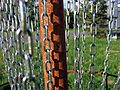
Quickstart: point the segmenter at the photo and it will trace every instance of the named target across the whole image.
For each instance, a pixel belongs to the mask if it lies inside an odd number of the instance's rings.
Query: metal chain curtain
[[[74,77],[75,75],[74,80],[74,89],[76,90],[80,89],[80,90],[82,89],[83,79],[82,75],[83,73],[83,68],[84,70],[83,65],[84,60],[85,44],[85,38],[86,22],[86,6],[87,2],[84,0],[83,0],[82,4],[80,0],[76,0],[78,1],[74,1]],[[90,29],[93,40],[92,38],[92,42],[90,46],[90,54],[92,59],[90,64],[89,66],[90,78],[91,78],[88,85],[88,89],[90,90],[94,90],[94,81],[95,67],[94,58],[96,54],[96,47],[95,40],[95,36],[97,32],[97,26],[95,18],[96,17],[97,9],[97,3],[96,5],[95,1],[91,1],[90,4],[91,8],[91,12],[93,19],[93,21],[92,21]],[[80,41],[80,35],[81,31],[80,33],[81,25],[82,27],[82,33],[83,31],[82,38],[82,46],[81,48]],[[82,25],[81,24],[80,17],[80,11],[82,11],[82,17],[83,15],[82,19],[83,17],[82,21]],[[82,50],[82,55],[80,55],[80,53]],[[95,10],[94,8],[95,6]]]
[[[88,90],[95,90],[95,88],[94,84],[96,83],[94,79],[96,72],[96,65],[94,61],[96,54],[96,47],[95,38],[98,30],[98,26],[96,22],[96,16],[99,10],[99,5],[100,3],[95,0],[89,0],[89,2],[86,0],[67,0],[67,4],[66,11],[67,9],[66,22],[66,33],[67,57],[68,62],[69,60],[68,54],[69,48],[69,42],[70,34],[69,36],[70,28],[69,29],[70,21],[70,13],[73,9],[74,11],[74,90],[84,90],[83,85],[84,83],[83,78],[83,73],[85,72],[84,67],[84,55],[86,47],[85,43],[85,39],[86,23],[87,25],[86,21],[87,17],[86,18],[87,12],[86,7],[90,6],[90,12],[92,16],[92,21],[90,27],[90,32],[92,37],[92,41],[90,45],[90,50],[91,62],[89,66],[89,70],[87,72],[91,73],[90,74],[90,81],[88,83]],[[107,39],[108,45],[106,49],[106,58],[104,62],[104,71],[102,77],[103,75],[103,80],[101,81],[101,85],[100,89],[102,90],[106,89],[108,90],[108,87],[106,86],[106,82],[108,75],[107,77],[109,62],[110,46],[111,40],[111,36],[112,30],[116,30],[117,29],[116,26],[114,28],[114,22],[112,21],[115,21],[117,17],[114,12],[115,12],[115,7],[114,9],[115,3],[118,1],[113,0],[109,0],[109,5],[108,9],[109,13],[109,22],[108,26],[109,31]],[[119,75],[120,73],[118,71],[118,79],[114,86],[114,88],[115,90],[119,90],[120,88],[120,80]],[[72,7],[71,9],[72,3],[73,1],[73,5],[74,9]],[[81,17],[80,14],[80,13],[82,13]],[[82,44],[79,42],[82,41]],[[81,53],[82,51],[82,55]],[[80,34],[81,33],[83,34]]]
[[[36,0],[0,0],[0,39],[1,47],[3,55],[3,59],[8,78],[11,88],[11,90],[42,90],[44,89],[43,82],[42,65],[40,43],[39,28],[38,1]],[[95,76],[95,71],[96,65],[94,61],[96,54],[96,45],[95,40],[97,32],[98,27],[97,26],[96,19],[96,15],[98,11],[99,3],[94,0],[90,0],[90,4],[85,0],[73,0],[75,1],[70,0],[66,0],[67,4],[66,27],[66,45],[67,61],[69,61],[68,53],[69,49],[70,27],[70,15],[72,4],[73,1],[74,19],[74,90],[84,90],[83,86],[84,84],[83,76],[84,70],[84,55],[86,47],[85,46],[85,33],[87,24],[86,22],[87,16],[86,18],[87,12],[86,8],[89,4],[91,8],[90,12],[92,16],[92,21],[90,27],[90,32],[92,37],[92,41],[90,45],[90,50],[91,62],[89,66],[90,80],[88,83],[88,89],[91,90],[95,90],[94,84],[95,82],[94,78]],[[50,90],[51,86],[53,87],[52,74],[52,66],[50,58],[50,40],[48,36],[48,30],[49,20],[47,11],[46,6],[46,0],[41,0],[43,5],[42,20],[42,26],[44,29],[44,52],[46,53],[46,71],[48,76],[47,86],[48,90]],[[110,18],[109,23],[108,44],[106,51],[106,58],[104,62],[104,66],[103,79],[101,85],[101,90],[105,90],[105,81],[107,78],[107,74],[109,63],[110,46],[111,40],[111,34],[113,29],[112,26],[113,19],[117,18],[113,16],[114,8],[114,2],[113,0],[109,0],[109,16]],[[114,86],[114,90],[120,90],[120,70],[118,73],[118,78]],[[45,21],[47,17],[47,24]],[[80,34],[82,31],[82,35]],[[48,66],[50,66],[50,68],[47,67]],[[45,44],[48,43],[48,45]],[[82,18],[81,16],[82,13]],[[35,42],[33,41],[36,40]],[[79,43],[82,42],[81,44]]]
[[[0,0],[0,33],[1,43],[1,47],[3,54],[3,59],[5,67],[6,73],[7,71],[8,78],[11,88],[11,90],[43,90],[43,81],[42,68],[40,50],[40,46],[39,25],[38,6],[38,1],[36,0]],[[33,39],[37,41],[33,43]]]

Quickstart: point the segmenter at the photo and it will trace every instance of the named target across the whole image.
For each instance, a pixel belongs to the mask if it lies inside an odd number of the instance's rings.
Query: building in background
[[[120,38],[120,0],[113,0],[114,3],[114,9],[113,9],[113,13],[112,14],[113,14],[113,22],[112,22],[112,28],[113,30],[112,30],[112,39],[117,39]],[[108,5],[108,9],[111,7]],[[109,10],[108,10],[108,13],[109,13]],[[108,3],[109,4],[109,3]],[[110,14],[109,14],[110,15]]]
[[[118,2],[118,14],[117,23],[117,27],[120,32],[120,0]]]

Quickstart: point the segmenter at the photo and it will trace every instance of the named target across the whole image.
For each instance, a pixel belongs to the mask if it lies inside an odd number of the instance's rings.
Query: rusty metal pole
[[[64,13],[63,4],[63,0],[47,0],[46,7],[47,5],[47,11],[49,19],[48,34],[48,36],[50,40],[50,59],[52,63],[52,78],[54,89],[55,90],[68,90],[67,73],[67,69],[66,56],[65,39],[65,35],[64,18]],[[48,90],[47,85],[48,78],[47,78],[48,76],[46,72],[45,66],[46,64],[45,65],[46,57],[46,53],[44,51],[44,41],[43,43],[44,35],[44,31],[42,25],[42,19],[41,17],[43,8],[41,0],[39,0],[39,8],[40,24],[40,29],[42,46],[42,55],[44,70],[44,78],[45,90]],[[49,90],[52,90],[52,86],[51,89]]]

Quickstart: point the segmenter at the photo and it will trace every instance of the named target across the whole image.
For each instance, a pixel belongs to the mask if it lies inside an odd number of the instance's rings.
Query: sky
[[[67,1],[68,0],[63,0],[64,4],[64,8],[66,8],[66,7],[67,3],[66,5]],[[71,0],[71,1],[72,1],[73,0]]]
[[[62,0],[64,1],[64,8],[66,8],[66,0]]]

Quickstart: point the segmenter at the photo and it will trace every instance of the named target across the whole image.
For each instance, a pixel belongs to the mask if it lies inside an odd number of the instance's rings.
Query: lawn
[[[4,64],[2,58],[2,52],[1,51],[3,50],[0,50],[0,90],[4,90],[6,86],[7,88],[8,84],[7,81],[8,83],[8,78],[6,74]],[[2,85],[2,86],[1,87],[1,85]]]
[[[109,64],[108,73],[117,75],[117,73],[120,67],[120,59],[119,61],[120,55],[120,41],[119,39],[117,40],[112,40],[111,43],[111,48],[109,60]],[[107,41],[106,39],[102,38],[97,38],[95,39],[97,54],[96,52],[95,61],[96,66],[95,70],[98,71],[103,71],[104,67],[104,62],[106,53]],[[86,49],[85,52],[84,59],[85,57],[84,62],[84,68],[85,70],[89,70],[89,65],[91,61],[90,50],[90,45],[92,41],[92,38],[89,36],[87,36],[85,42]],[[74,68],[74,51],[73,53],[74,42],[73,37],[70,37],[70,43],[69,41],[70,47],[68,54],[69,57],[68,62],[68,69],[70,70]],[[0,63],[1,61],[0,66],[0,85],[6,82],[7,82],[7,78],[5,74],[4,65],[3,67],[2,55],[0,51]],[[102,79],[102,75],[100,74],[95,74],[94,83],[95,81],[95,90],[100,90],[100,86]],[[74,74],[73,72],[69,72],[68,75],[69,90],[74,90]],[[89,74],[90,76],[89,72],[84,72],[83,75],[83,83],[84,81],[83,87],[84,89],[82,90],[87,90],[88,86],[88,83],[90,79]],[[110,77],[108,78],[108,82],[110,90],[112,90],[112,88],[116,80],[116,78]],[[81,41],[80,43],[82,43]]]
[[[108,72],[109,74],[113,74],[117,75],[118,71],[120,67],[120,59],[119,61],[120,55],[120,41],[119,39],[117,40],[112,40],[111,43],[111,48],[109,60],[109,65]],[[95,62],[96,66],[95,71],[100,71],[102,72],[104,68],[104,62],[106,54],[107,40],[103,38],[96,38],[95,40],[96,46],[96,50],[97,52],[95,58]],[[86,48],[84,58],[85,56],[84,63],[84,68],[85,70],[89,70],[89,64],[90,64],[92,59],[90,55],[90,45],[92,41],[92,39],[89,35],[87,38],[86,36],[85,44]],[[74,67],[72,66],[74,66],[73,62],[74,58],[73,50],[74,42],[73,38],[70,38],[70,48],[68,53],[69,57],[68,64],[68,69],[73,69]],[[83,87],[84,89],[82,90],[87,90],[88,86],[88,82],[90,81],[90,77],[88,76],[90,76],[89,72],[84,72],[83,75]],[[102,79],[102,75],[100,74],[95,74],[94,82],[95,84],[95,90],[100,90],[100,86]],[[74,90],[74,81],[73,83],[74,79],[74,74],[72,73],[68,73],[69,89],[70,90]],[[112,90],[114,84],[116,80],[116,78],[110,77],[108,77],[108,79],[109,89]]]

